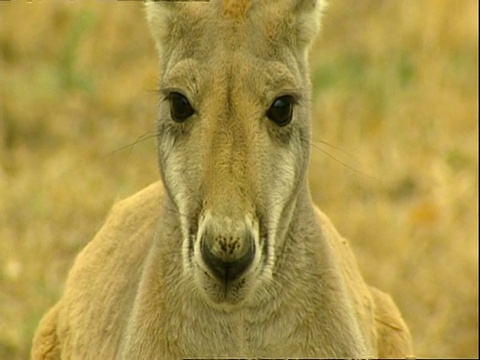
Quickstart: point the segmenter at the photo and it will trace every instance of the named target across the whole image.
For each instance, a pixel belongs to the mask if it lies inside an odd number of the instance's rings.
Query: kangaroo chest
[[[192,357],[265,357],[269,358],[302,357],[330,357],[336,354],[352,355],[352,350],[364,350],[362,344],[353,344],[352,339],[358,338],[354,328],[345,323],[342,330],[314,315],[302,318],[301,314],[289,312],[255,311],[239,311],[231,313],[219,313],[215,310],[201,306],[196,309],[189,308],[186,314],[165,314],[157,319],[142,320],[139,324],[144,325],[131,327],[135,329],[128,337],[130,340],[124,352],[126,358],[153,357],[178,359]],[[344,330],[345,337],[330,336]],[[177,304],[179,309],[183,304]]]

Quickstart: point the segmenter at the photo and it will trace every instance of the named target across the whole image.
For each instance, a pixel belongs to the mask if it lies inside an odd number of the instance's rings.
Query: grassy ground
[[[349,1],[331,0],[324,21],[323,34],[315,45],[311,56],[315,137],[310,172],[313,196],[343,234],[350,238],[367,281],[391,293],[411,327],[418,356],[478,357],[478,18],[477,0],[431,0]],[[153,139],[126,146],[153,129],[156,102],[157,64],[139,2],[81,1],[23,2],[0,2],[0,110],[0,359],[26,359],[32,336],[41,316],[60,296],[66,276],[75,256],[101,225],[112,203],[158,179]]]

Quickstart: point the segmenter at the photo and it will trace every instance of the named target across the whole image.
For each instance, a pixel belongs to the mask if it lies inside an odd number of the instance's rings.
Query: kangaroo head
[[[264,283],[270,281],[277,261],[276,256],[284,241],[286,232],[293,218],[293,210],[300,191],[306,191],[306,175],[310,142],[310,86],[307,67],[307,50],[319,27],[320,13],[323,3],[319,0],[244,0],[175,1],[147,2],[147,17],[159,53],[161,78],[160,87],[161,96],[157,124],[159,162],[163,181],[169,198],[176,209],[182,230],[185,275],[192,276],[199,291],[212,306],[231,308],[255,299]]]

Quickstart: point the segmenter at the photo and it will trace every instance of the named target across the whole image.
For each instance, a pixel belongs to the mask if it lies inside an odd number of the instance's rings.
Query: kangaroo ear
[[[177,0],[147,0],[146,5],[146,14],[151,34],[155,42],[157,49],[162,56],[169,52],[169,50],[176,40],[181,39],[183,34],[187,32],[192,36],[195,31],[195,25],[202,16],[204,7],[201,6],[198,1],[186,0],[181,1]]]
[[[151,34],[154,40],[158,50],[161,52],[162,44],[166,43],[165,42],[165,37],[167,36],[170,23],[172,22],[172,11],[171,6],[164,6],[161,2],[157,2],[153,1],[147,1],[145,5],[146,15]]]
[[[295,48],[300,51],[307,51],[320,29],[321,16],[326,4],[326,0],[264,0],[262,4],[264,7],[261,17],[267,37],[276,42],[280,42]]]
[[[322,13],[326,5],[326,1],[322,0],[295,0],[295,7],[293,12],[297,14],[296,19],[296,24],[297,32],[296,36],[297,46],[308,48],[320,30],[321,18]]]

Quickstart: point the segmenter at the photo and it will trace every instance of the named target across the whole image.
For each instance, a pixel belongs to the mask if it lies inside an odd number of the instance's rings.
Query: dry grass
[[[478,126],[478,4],[476,0],[435,0],[346,1],[332,0],[324,21],[324,33],[316,44],[311,58],[314,93],[315,142],[310,169],[313,197],[352,242],[367,281],[392,293],[412,330],[418,356],[478,357]],[[156,60],[153,45],[149,38],[140,3],[105,1],[70,3],[66,1],[35,2],[31,5],[22,1],[0,2],[1,99],[0,126],[0,359],[26,359],[33,333],[42,314],[60,296],[67,273],[76,255],[100,226],[111,204],[158,179],[153,139],[138,142],[135,146],[124,147],[153,130],[156,102]]]

